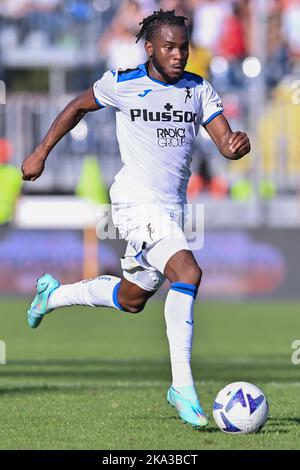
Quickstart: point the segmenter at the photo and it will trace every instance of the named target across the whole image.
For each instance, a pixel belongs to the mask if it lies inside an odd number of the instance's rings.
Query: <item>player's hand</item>
[[[229,140],[229,150],[232,154],[233,156],[235,155],[239,158],[240,158],[249,153],[251,148],[250,142],[248,137],[246,133],[238,131],[232,134]]]
[[[23,174],[22,179],[25,181],[34,181],[43,173],[45,165],[45,158],[44,158],[39,155],[35,153],[29,155],[24,161],[21,169]]]

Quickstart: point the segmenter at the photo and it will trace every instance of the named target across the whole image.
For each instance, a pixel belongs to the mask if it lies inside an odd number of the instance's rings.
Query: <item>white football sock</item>
[[[53,291],[49,298],[48,303],[49,308],[55,308],[74,305],[84,305],[96,307],[100,306],[105,307],[113,307],[122,310],[122,307],[119,305],[117,296],[121,280],[119,277],[105,275],[92,279],[85,280],[75,283],[66,285],[62,285]]]
[[[198,287],[194,285],[177,282],[172,284],[166,299],[165,306],[165,318],[167,329],[167,335],[169,343],[173,384],[174,388],[194,385],[190,362],[193,336],[193,304],[197,293]]]

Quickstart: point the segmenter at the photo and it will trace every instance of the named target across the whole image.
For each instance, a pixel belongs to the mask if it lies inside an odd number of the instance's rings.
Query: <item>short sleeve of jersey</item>
[[[115,72],[107,71],[103,75],[99,80],[94,83],[93,88],[95,99],[97,103],[101,108],[109,106],[117,107],[116,96],[116,91]]]
[[[219,114],[220,114],[224,111],[221,99],[218,94],[211,85],[211,84],[204,79],[204,85],[205,87],[203,91],[202,104],[202,108],[203,112],[202,116],[201,125],[205,126],[211,121]]]

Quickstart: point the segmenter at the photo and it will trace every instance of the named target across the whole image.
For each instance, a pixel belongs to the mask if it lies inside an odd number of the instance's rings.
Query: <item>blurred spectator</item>
[[[38,31],[42,32],[45,36],[44,42],[54,42],[59,35],[63,25],[63,16],[61,15],[62,1],[60,0],[36,0],[28,3],[28,10],[24,16],[22,24],[23,26],[23,39],[26,35],[26,40],[30,40],[31,33],[35,36],[35,32]]]
[[[143,17],[148,15],[149,1],[146,5],[148,7],[146,11],[142,6],[146,3],[135,0],[125,0],[120,6],[109,27],[100,40],[100,55],[105,57],[106,61],[107,67],[111,69],[120,68],[124,69],[128,68],[132,68],[146,60],[146,55],[142,41],[136,44],[135,37],[140,28],[139,23],[142,21]]]
[[[51,12],[61,4],[61,0],[32,0],[32,1],[28,3],[31,5],[32,10],[38,11]]]
[[[189,54],[188,62],[185,69],[193,73],[195,73],[209,80],[209,68],[212,57],[212,53],[206,48],[198,46],[197,48],[192,41],[190,41]]]
[[[187,0],[161,0],[159,7],[163,10],[175,10],[177,15],[185,16],[186,17],[190,20],[192,18],[193,8],[191,8],[191,3]]]
[[[0,165],[8,163],[10,161],[12,154],[12,146],[9,140],[4,138],[0,138]]]
[[[222,33],[225,18],[231,14],[231,5],[229,1],[223,0],[205,0],[200,2],[195,11],[193,20],[194,24],[192,37],[193,41],[196,46],[204,47],[215,53]]]
[[[212,198],[217,199],[222,199],[227,196],[229,191],[229,187],[225,177],[221,175],[217,175],[213,176],[210,169],[207,158],[201,158],[196,172],[193,172],[190,178],[188,185],[187,192],[188,200],[191,201],[198,198],[203,193],[209,194]]]
[[[223,22],[221,30],[220,35],[216,44],[216,53],[224,57],[230,61],[238,60],[243,58],[245,54],[245,37],[243,24],[242,17],[242,11],[239,2],[235,1],[232,6],[232,13],[225,16]]]
[[[277,8],[275,8],[270,14],[268,19],[267,36],[267,62],[268,66],[266,69],[266,80],[269,87],[273,87],[277,85],[284,75],[288,73],[290,68],[289,53],[287,42],[282,35],[281,24],[281,11]]]
[[[0,189],[1,187],[0,196],[0,226],[6,224],[12,220],[16,203],[21,191],[22,185],[20,169],[10,164],[13,150],[11,143],[6,139],[0,138]]]
[[[7,17],[7,18],[16,19],[20,17],[24,16],[25,13],[31,9],[30,5],[32,2],[28,0],[1,0],[0,3],[0,16]]]
[[[289,0],[284,2],[285,7],[284,7],[282,15],[282,30],[283,34],[286,39],[292,56],[299,59],[300,57],[300,0]]]
[[[242,13],[242,8],[240,2],[236,1],[232,5],[232,13],[225,16],[224,19],[219,39],[216,45],[216,54],[225,58],[228,62],[228,68],[227,77],[228,81],[231,86],[241,86],[243,83],[243,78],[241,62],[245,56],[246,51],[245,34]]]

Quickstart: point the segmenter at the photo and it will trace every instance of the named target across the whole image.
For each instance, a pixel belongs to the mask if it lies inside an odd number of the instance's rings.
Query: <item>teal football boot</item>
[[[202,428],[208,426],[208,420],[200,404],[193,386],[186,387],[182,387],[175,389],[172,385],[168,391],[167,396],[167,400],[170,405],[176,408],[180,418],[186,423],[188,423],[197,428]]]
[[[59,281],[54,278],[51,274],[44,274],[42,277],[38,278],[36,286],[37,293],[34,299],[31,304],[30,308],[27,312],[27,319],[28,323],[31,328],[35,328],[39,325],[42,320],[44,315],[54,310],[48,308],[48,300],[51,293],[60,286]]]

